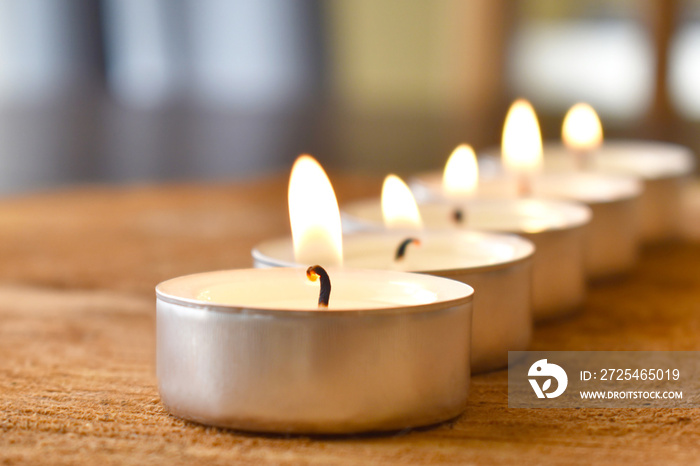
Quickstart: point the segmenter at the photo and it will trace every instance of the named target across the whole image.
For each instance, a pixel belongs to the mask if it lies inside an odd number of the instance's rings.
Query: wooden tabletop
[[[170,416],[160,403],[155,379],[155,284],[164,279],[200,271],[251,266],[250,248],[262,239],[288,234],[285,175],[235,185],[189,186],[84,187],[0,201],[0,464],[305,464],[517,464],[578,463],[585,464],[700,463],[700,409],[508,409],[506,370],[474,377],[467,411],[456,420],[430,428],[385,435],[318,438],[254,435],[197,425]],[[536,327],[532,348],[542,350],[700,350],[700,189],[689,194],[685,240],[644,248],[639,265],[625,278],[591,287],[583,311],[576,316]],[[381,180],[355,176],[331,176],[341,202],[378,194]]]

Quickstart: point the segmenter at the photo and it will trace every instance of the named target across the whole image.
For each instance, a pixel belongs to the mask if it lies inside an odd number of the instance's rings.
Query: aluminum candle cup
[[[534,193],[539,196],[573,200],[585,203],[592,210],[592,218],[586,233],[585,246],[585,264],[588,277],[593,280],[610,278],[627,272],[635,266],[638,257],[639,241],[639,201],[642,187],[638,180],[628,177],[583,173],[567,174],[543,174],[535,178],[533,189]]]
[[[588,206],[592,212],[592,218],[585,235],[584,261],[588,278],[594,280],[613,277],[629,271],[635,264],[638,256],[639,232],[640,196],[643,188],[641,182],[635,178],[626,176],[585,172],[547,173],[532,176],[532,194],[537,198],[559,199],[579,202]],[[481,198],[493,198],[510,199],[521,198],[518,192],[518,184],[515,178],[506,174],[498,174],[493,169],[490,177],[480,178],[477,196]],[[438,175],[425,175],[415,179],[412,185],[417,199],[422,200],[432,196],[439,196],[442,191]]]
[[[597,151],[590,154],[589,170],[610,173],[616,173],[638,177],[643,181],[644,189],[640,199],[640,233],[643,241],[657,241],[675,237],[680,231],[680,212],[682,200],[682,187],[694,170],[694,158],[691,150],[681,145],[648,141],[619,141],[605,142]],[[575,169],[575,158],[571,152],[561,144],[547,144],[544,148],[544,166],[546,170],[558,171]]]
[[[308,282],[304,269],[279,268],[263,270],[233,270],[197,274],[172,279],[157,285],[157,373],[161,398],[168,411],[181,418],[215,426],[263,432],[329,434],[395,430],[441,422],[459,415],[464,410],[470,377],[469,360],[473,289],[463,283],[432,276],[386,271],[328,269],[332,286],[329,308],[317,309],[319,284]]]
[[[367,233],[343,236],[344,266],[377,269],[415,271],[455,279],[471,285],[475,290],[471,357],[472,373],[487,371],[507,366],[508,351],[525,350],[529,347],[532,325],[531,302],[531,263],[534,247],[530,241],[513,235],[459,231],[428,231],[408,233],[396,232]],[[260,243],[252,252],[256,267],[271,267],[295,265],[291,237]],[[421,245],[416,247],[410,246],[403,260],[399,262],[393,260],[397,246],[409,235],[420,239]]]
[[[465,228],[518,234],[533,242],[536,249],[533,259],[532,273],[533,277],[533,316],[537,321],[566,315],[582,306],[585,295],[584,241],[585,229],[591,218],[591,211],[586,205],[571,202],[535,199],[474,199],[460,202],[434,202],[418,204],[425,229],[446,229]],[[383,229],[381,205],[376,199],[345,205],[343,211],[343,225],[355,230]],[[462,211],[463,219],[459,224],[454,220],[455,209]]]

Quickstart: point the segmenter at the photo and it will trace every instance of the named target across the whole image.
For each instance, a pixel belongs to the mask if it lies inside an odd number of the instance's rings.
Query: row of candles
[[[291,172],[288,196],[292,237],[261,242],[252,252],[256,269],[211,272],[172,279],[157,286],[157,370],[162,401],[172,414],[204,423],[247,430],[275,432],[334,433],[392,430],[435,423],[460,415],[464,408],[471,374],[506,367],[509,351],[526,350],[530,343],[533,321],[566,315],[582,306],[587,282],[622,274],[634,266],[640,241],[657,241],[676,233],[682,181],[693,169],[692,154],[680,146],[648,142],[602,143],[602,128],[593,109],[582,103],[572,108],[564,121],[563,137],[567,148],[543,146],[535,112],[529,103],[520,99],[511,106],[504,126],[501,161],[487,153],[480,168],[473,149],[461,144],[450,157],[443,172],[415,176],[410,187],[393,174],[385,179],[381,199],[345,205],[342,217],[330,180],[320,165],[309,155],[300,156]]]

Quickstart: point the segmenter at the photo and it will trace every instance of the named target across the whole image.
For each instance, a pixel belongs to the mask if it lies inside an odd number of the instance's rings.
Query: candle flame
[[[443,190],[449,197],[467,197],[474,193],[478,184],[478,166],[476,156],[472,147],[466,144],[461,144],[451,154],[445,166],[443,177]]]
[[[418,230],[422,228],[422,220],[415,199],[408,186],[396,175],[390,174],[385,179],[383,183],[381,205],[385,226],[389,229],[411,229]]]
[[[531,173],[539,170],[542,163],[542,142],[539,124],[534,110],[530,103],[523,99],[518,99],[511,105],[505,121],[502,140],[502,152],[504,165],[510,170],[519,173]]]
[[[602,144],[603,138],[603,132],[600,120],[594,109],[589,105],[585,103],[578,103],[570,108],[565,117],[562,128],[562,139],[567,147],[574,150],[585,151],[595,150]]]
[[[290,175],[288,194],[289,213],[293,240],[295,259],[297,263],[320,263],[326,266],[342,264],[342,233],[339,209],[336,197],[329,179],[322,167],[311,155],[301,155],[295,162]]]

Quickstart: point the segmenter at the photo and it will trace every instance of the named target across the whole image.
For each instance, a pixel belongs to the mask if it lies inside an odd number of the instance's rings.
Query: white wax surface
[[[688,175],[694,170],[694,158],[692,152],[686,147],[674,144],[651,141],[620,141],[607,141],[598,149],[590,154],[590,169],[596,171],[633,175],[647,179]],[[575,156],[561,143],[549,143],[544,146],[544,170],[559,171],[568,171],[576,169]]]
[[[456,230],[446,231],[401,232],[380,232],[351,235],[344,235],[344,266],[361,268],[423,272],[466,269],[475,269],[514,262],[529,256],[533,253],[534,247],[530,242],[516,236]],[[291,245],[291,238],[261,243],[254,252],[254,257],[259,265],[276,266],[293,264],[294,260]],[[412,244],[407,247],[405,257],[399,261],[395,261],[395,253],[400,243],[409,236],[421,240],[420,246]]]
[[[587,172],[568,172],[564,173],[543,173],[534,175],[530,177],[533,195],[541,198],[564,199],[591,204],[609,202],[632,198],[640,195],[642,190],[641,184],[636,178],[626,176]],[[517,198],[522,197],[518,191],[517,177],[508,174],[497,178],[480,180],[478,192],[478,197],[487,198]]]
[[[319,310],[313,305],[318,301],[319,283],[307,281],[308,283],[297,285],[311,288],[310,296],[295,299],[283,297],[284,293],[294,295],[289,290],[274,288],[274,293],[268,289],[263,295],[253,296],[248,294],[245,290],[230,284],[224,284],[203,289],[197,297],[198,300],[214,304],[233,305],[245,307],[257,307],[269,309]],[[423,289],[418,293],[414,292],[405,295],[406,300],[399,297],[388,297],[374,296],[360,291],[356,300],[342,295],[337,297],[338,292],[332,288],[331,298],[328,310],[341,309],[373,309],[407,305],[428,304],[436,301],[435,294]],[[279,297],[274,295],[279,293]]]
[[[243,309],[319,311],[317,303],[320,287],[319,281],[311,282],[305,275],[306,267],[299,268],[245,269],[204,273],[181,277],[161,283],[157,289],[158,295],[199,306],[215,305]],[[373,270],[355,270],[344,268],[327,268],[332,285],[328,311],[339,310],[358,310],[385,309],[425,305],[462,298],[471,294],[471,288],[461,283],[432,276]]]
[[[540,231],[555,230],[576,227],[587,223],[590,219],[590,210],[579,204],[569,202],[534,199],[475,199],[462,201],[449,201],[425,203],[418,205],[426,229],[462,228],[466,227],[494,231],[535,233]],[[382,216],[380,200],[371,200],[343,206],[343,214],[348,224],[353,222],[377,229],[382,226]],[[460,225],[454,222],[453,215],[455,208],[460,208],[463,214],[464,220]]]
[[[371,248],[350,247],[346,254],[344,264],[350,267],[410,271],[424,271],[474,268],[502,263],[505,258],[512,256],[512,249],[504,244],[500,251],[492,247],[484,250],[467,247],[460,251],[458,246],[428,239],[421,239],[421,245],[409,245],[406,249],[406,254],[402,260],[396,261],[395,256],[396,249],[406,236],[421,238],[420,233],[419,235],[408,233],[402,237],[397,237],[395,241],[378,244]]]

